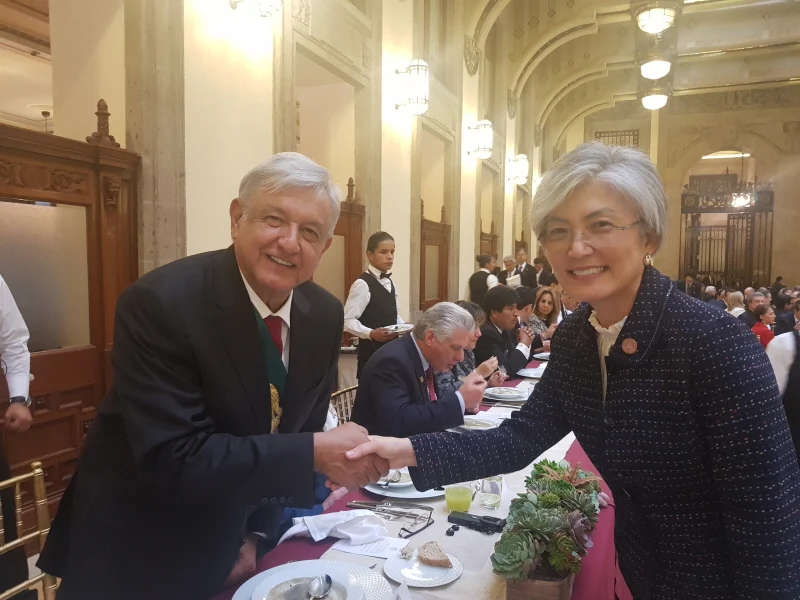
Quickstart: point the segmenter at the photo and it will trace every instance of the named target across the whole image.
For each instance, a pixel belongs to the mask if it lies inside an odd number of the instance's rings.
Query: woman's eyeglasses
[[[542,245],[550,251],[564,251],[569,249],[579,235],[583,243],[596,249],[612,244],[614,236],[619,232],[627,230],[642,223],[638,219],[632,223],[624,226],[618,226],[607,220],[601,220],[591,223],[586,230],[575,232],[564,227],[554,226],[546,230],[545,235],[542,239]]]

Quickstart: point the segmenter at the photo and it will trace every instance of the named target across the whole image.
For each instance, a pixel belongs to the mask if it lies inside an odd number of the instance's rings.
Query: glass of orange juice
[[[468,512],[470,508],[475,489],[473,481],[461,483],[445,486],[445,498],[447,507],[450,512]]]

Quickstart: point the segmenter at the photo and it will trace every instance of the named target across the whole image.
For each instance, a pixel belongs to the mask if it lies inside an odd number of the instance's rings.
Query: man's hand
[[[794,328],[796,331],[800,331],[800,321],[798,321],[795,326]]]
[[[360,460],[371,455],[375,455],[387,461],[390,469],[399,469],[412,466],[417,466],[416,456],[412,445],[410,439],[406,438],[398,438],[375,436],[370,436],[369,441],[351,450],[346,453],[347,459],[352,462]]]
[[[1,421],[6,431],[16,433],[25,432],[30,428],[33,418],[29,408],[20,403],[16,402],[10,404],[4,416],[4,419]]]
[[[486,383],[483,377],[474,371],[466,377],[462,385],[458,390],[461,394],[464,400],[466,411],[471,412],[479,407],[483,398],[483,394],[486,387]]]
[[[233,568],[225,582],[226,587],[243,582],[255,573],[256,569],[256,554],[257,542],[254,536],[248,536],[247,540],[242,546]]]
[[[489,377],[488,384],[489,387],[497,387],[501,385],[507,378],[508,380],[508,375],[499,371],[497,371]]]
[[[518,342],[526,345],[527,346],[531,346],[534,337],[532,333],[529,329],[525,327],[518,328]]]
[[[369,441],[367,430],[354,423],[350,422],[326,432],[314,433],[314,470],[324,474],[329,480],[349,489],[354,489],[367,484],[376,482],[388,473],[389,467],[386,461],[378,457],[366,456],[356,461],[345,459],[345,452]]]
[[[498,366],[498,361],[497,357],[491,357],[479,365],[475,368],[475,372],[479,375],[484,378],[488,378],[497,370]]]
[[[400,335],[398,333],[389,331],[385,328],[375,328],[370,333],[370,339],[381,343],[385,343],[392,340],[396,339]]]

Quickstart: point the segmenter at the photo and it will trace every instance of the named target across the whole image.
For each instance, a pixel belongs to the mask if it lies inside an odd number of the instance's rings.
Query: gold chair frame
[[[359,386],[355,385],[337,391],[332,394],[330,401],[337,415],[339,424],[348,423],[351,419],[352,410],[355,398],[355,392]]]
[[[4,489],[14,487],[14,499],[17,530],[18,535],[17,539],[9,543],[5,543],[5,531],[2,514],[0,509],[0,545],[0,555],[22,546],[29,541],[37,541],[40,554],[43,549],[50,527],[50,518],[42,463],[37,461],[31,464],[31,472],[5,480],[0,482],[0,489]],[[55,600],[57,585],[56,577],[43,573],[28,579],[16,586],[0,594],[0,600],[7,600],[24,591],[31,589],[40,582],[43,582],[44,600]],[[33,479],[34,502],[37,526],[35,530],[23,536],[22,530],[23,524],[21,502],[22,491],[21,484],[29,479]]]

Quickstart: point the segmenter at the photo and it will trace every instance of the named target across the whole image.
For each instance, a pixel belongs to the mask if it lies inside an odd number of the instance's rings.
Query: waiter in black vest
[[[496,261],[494,257],[487,253],[476,256],[476,260],[480,267],[478,271],[471,276],[469,280],[470,300],[478,305],[482,305],[484,296],[488,290],[498,285],[498,278],[494,274],[496,266]]]
[[[397,310],[396,290],[390,272],[393,265],[395,250],[395,239],[386,232],[380,231],[371,235],[367,244],[366,256],[370,264],[367,270],[352,284],[344,310],[344,329],[359,338],[357,376],[359,377],[365,365],[374,352],[384,344],[398,337],[398,333],[387,331],[387,326],[404,323]]]

